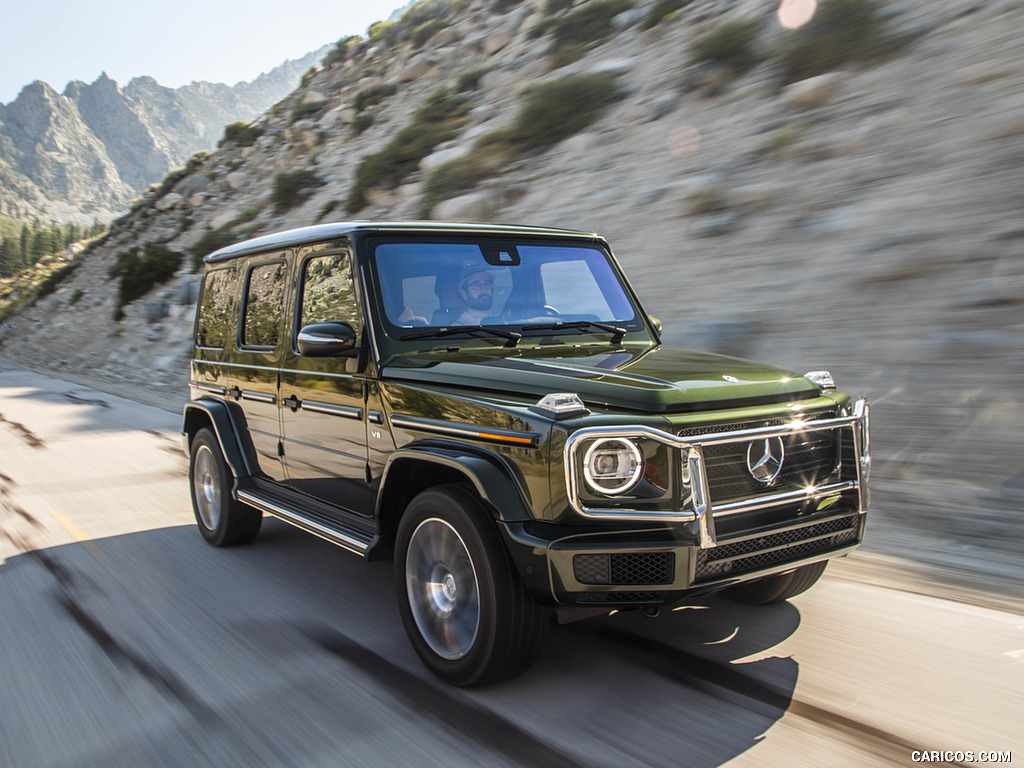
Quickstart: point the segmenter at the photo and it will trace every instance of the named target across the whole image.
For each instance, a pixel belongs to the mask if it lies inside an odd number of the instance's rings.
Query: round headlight
[[[591,489],[598,493],[606,495],[616,495],[624,493],[637,484],[643,473],[643,457],[635,444],[628,440],[617,438],[604,438],[594,442],[586,452],[583,464],[584,477]]]

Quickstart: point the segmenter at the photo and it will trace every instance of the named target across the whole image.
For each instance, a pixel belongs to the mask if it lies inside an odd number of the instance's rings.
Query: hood
[[[637,349],[596,345],[583,347],[530,347],[512,350],[441,352],[399,356],[388,362],[383,371],[383,378],[427,386],[438,385],[533,398],[556,392],[575,392],[588,405],[654,413],[673,413],[729,407],[746,407],[814,398],[821,394],[818,387],[803,377],[776,368],[736,358],[663,346]]]

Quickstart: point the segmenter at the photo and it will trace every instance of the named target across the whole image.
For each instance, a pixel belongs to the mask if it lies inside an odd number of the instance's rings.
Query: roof
[[[584,238],[594,240],[599,238],[595,233],[563,229],[509,225],[476,224],[426,221],[387,222],[356,221],[323,224],[278,232],[236,243],[217,250],[205,257],[203,261],[210,263],[223,261],[240,256],[271,250],[286,248],[349,236],[356,232],[384,233],[391,232],[437,234],[477,234],[492,235],[497,234]]]

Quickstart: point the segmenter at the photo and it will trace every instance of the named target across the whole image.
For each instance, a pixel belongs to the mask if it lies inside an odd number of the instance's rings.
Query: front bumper
[[[557,529],[547,532],[529,524],[514,523],[503,526],[509,547],[527,590],[546,603],[561,606],[619,607],[672,604],[745,581],[787,571],[814,562],[845,555],[854,549],[863,539],[865,515],[855,508],[833,509],[719,539],[717,547],[706,548],[680,530],[671,527],[557,535]]]

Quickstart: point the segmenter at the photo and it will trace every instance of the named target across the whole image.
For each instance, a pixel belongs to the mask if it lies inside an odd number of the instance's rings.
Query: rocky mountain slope
[[[289,61],[249,82],[228,85],[200,82],[174,89],[162,86],[150,77],[134,78],[123,88],[103,73],[94,83],[70,82],[61,94],[39,80],[25,87],[14,102],[0,106],[0,212],[24,220],[89,223],[97,219],[106,223],[119,214],[152,183],[160,180],[173,168],[182,167],[195,152],[213,149],[228,123],[251,120],[296,88],[303,73],[322,58],[325,51],[317,51],[297,60]]]
[[[898,47],[883,57],[831,65],[825,75],[788,84],[775,50],[795,34],[780,27],[770,0],[695,0],[646,29],[654,1],[620,6],[603,37],[560,51],[558,20],[604,1],[592,0],[548,19],[543,3],[501,6],[473,0],[423,41],[402,36],[356,45],[188,175],[145,199],[52,295],[0,325],[0,354],[23,364],[101,378],[178,404],[185,394],[196,279],[187,256],[175,281],[128,305],[116,322],[117,284],[108,279],[113,257],[156,243],[186,255],[235,238],[346,217],[400,219],[421,216],[593,228],[609,238],[649,311],[663,319],[669,343],[751,357],[799,371],[830,367],[843,389],[873,398],[875,498],[868,545],[929,561],[941,572],[967,556],[975,570],[1019,576],[1024,544],[1017,523],[1024,501],[1024,411],[1018,385],[1024,365],[1024,184],[1024,60],[1017,33],[1024,25],[1022,2],[894,0],[877,13]],[[575,126],[579,104],[563,116],[557,102],[546,104],[561,125],[528,146],[529,127],[545,124],[545,112],[529,111],[538,83],[559,83],[570,74],[612,77],[592,123]],[[725,23],[753,19],[759,56],[749,68],[693,61],[696,42]],[[554,56],[581,57],[552,70]]]

